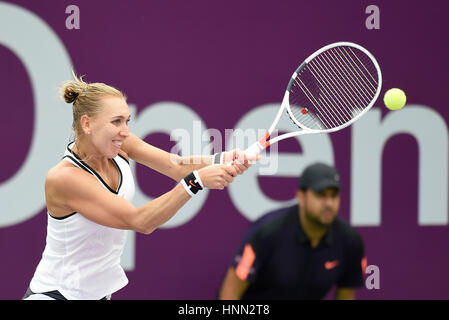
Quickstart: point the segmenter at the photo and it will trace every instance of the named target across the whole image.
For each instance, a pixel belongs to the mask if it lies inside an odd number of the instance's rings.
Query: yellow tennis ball
[[[384,98],[384,103],[387,108],[391,110],[398,110],[402,108],[406,103],[406,96],[404,92],[400,89],[396,88],[392,88],[385,93]]]

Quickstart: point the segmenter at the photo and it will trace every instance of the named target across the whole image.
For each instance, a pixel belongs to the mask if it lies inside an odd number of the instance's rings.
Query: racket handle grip
[[[264,147],[259,143],[261,142],[257,141],[254,143],[245,150],[244,152],[249,161],[254,160],[255,160],[256,156],[261,153],[264,149]]]
[[[254,143],[244,151],[244,153],[246,157],[250,162],[256,160],[258,154],[259,155],[264,149],[264,148],[260,143],[259,141],[258,141]],[[232,165],[232,161],[230,162],[228,162],[227,165]]]

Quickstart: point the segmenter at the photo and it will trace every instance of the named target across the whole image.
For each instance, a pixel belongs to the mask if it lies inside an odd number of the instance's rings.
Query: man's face
[[[340,203],[340,199],[339,190],[335,188],[328,188],[318,192],[308,189],[306,191],[300,190],[297,191],[297,197],[302,212],[304,212],[305,216],[310,222],[323,227],[331,224],[338,214]]]

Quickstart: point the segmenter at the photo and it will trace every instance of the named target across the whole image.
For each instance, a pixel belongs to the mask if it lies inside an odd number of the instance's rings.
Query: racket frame
[[[274,120],[265,135],[245,150],[245,154],[248,156],[258,154],[270,145],[291,137],[307,134],[320,133],[328,133],[338,131],[352,124],[369,111],[376,101],[380,93],[382,86],[382,76],[380,68],[376,59],[368,50],[357,44],[350,42],[337,42],[328,45],[318,50],[309,56],[295,71],[292,75],[289,82],[280,107],[278,112]],[[353,118],[341,125],[333,128],[320,130],[307,128],[299,122],[294,117],[290,107],[289,100],[290,89],[299,73],[310,61],[323,52],[338,46],[347,46],[355,48],[361,51],[369,57],[373,63],[378,74],[378,80],[377,89],[375,94],[369,105]],[[286,133],[269,140],[270,136],[279,122],[285,109],[293,122],[302,130]]]

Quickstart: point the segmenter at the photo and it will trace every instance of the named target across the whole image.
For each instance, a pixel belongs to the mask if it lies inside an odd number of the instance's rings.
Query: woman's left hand
[[[238,174],[242,174],[251,166],[253,161],[256,161],[260,159],[260,155],[255,155],[250,158],[245,154],[243,150],[236,148],[236,149],[229,151],[225,152],[224,160],[224,164],[229,163],[234,166]]]

